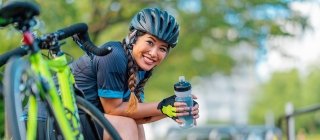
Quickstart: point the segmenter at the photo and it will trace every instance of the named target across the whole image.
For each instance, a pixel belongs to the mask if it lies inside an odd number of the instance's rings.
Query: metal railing
[[[278,120],[277,125],[281,129],[284,121],[286,122],[286,129],[285,127],[286,133],[285,131],[288,140],[295,140],[295,126],[294,117],[305,114],[312,112],[314,112],[320,110],[320,104],[314,105],[309,106],[297,109],[294,109],[292,103],[287,103],[286,107],[285,108],[285,115],[281,116]]]

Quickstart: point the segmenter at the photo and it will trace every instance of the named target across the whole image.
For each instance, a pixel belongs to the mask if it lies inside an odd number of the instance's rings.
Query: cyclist
[[[182,122],[176,117],[192,114],[196,120],[199,116],[199,105],[195,102],[194,108],[188,108],[185,103],[174,101],[174,95],[164,99],[160,102],[144,103],[144,86],[150,77],[155,67],[159,65],[167,56],[170,50],[177,45],[179,33],[179,25],[174,17],[166,11],[156,8],[145,8],[138,12],[133,18],[130,23],[129,29],[129,33],[122,42],[113,41],[105,43],[102,47],[112,46],[113,52],[109,55],[100,57],[98,56],[91,57],[87,55],[81,57],[71,65],[77,86],[84,92],[85,98],[94,104],[104,112],[106,117],[113,125],[117,130],[123,139],[145,139],[143,124],[153,122],[169,116],[178,123]],[[108,135],[106,133],[103,138],[108,139]],[[84,38],[80,36],[79,38]]]

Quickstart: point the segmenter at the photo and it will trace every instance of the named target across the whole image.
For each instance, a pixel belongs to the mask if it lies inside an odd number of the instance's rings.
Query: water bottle
[[[185,81],[185,77],[184,76],[180,76],[179,78],[179,82],[177,82],[174,86],[175,95],[176,95],[175,101],[184,102],[185,102],[190,109],[193,107],[193,101],[191,93],[191,84],[189,82]],[[179,127],[186,128],[190,128],[194,126],[194,122],[193,115],[187,115],[189,116],[184,116],[178,117],[179,119],[183,121],[183,123],[179,125],[181,126]]]

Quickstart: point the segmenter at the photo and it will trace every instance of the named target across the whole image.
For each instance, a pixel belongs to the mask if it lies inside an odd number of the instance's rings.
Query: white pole
[[[291,116],[294,112],[294,107],[292,103],[290,102],[288,102],[285,107],[286,116],[290,116],[287,119],[287,134],[288,140],[295,140],[295,131],[294,133],[295,129],[294,118],[295,117]]]

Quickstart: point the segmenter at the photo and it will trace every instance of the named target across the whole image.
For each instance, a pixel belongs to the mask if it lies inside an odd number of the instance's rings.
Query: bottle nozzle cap
[[[185,81],[185,77],[183,76],[179,76],[179,82],[181,82]]]
[[[179,76],[179,82],[177,82],[174,86],[174,90],[177,91],[182,92],[187,91],[191,89],[191,84],[189,82],[185,81],[185,76]]]

